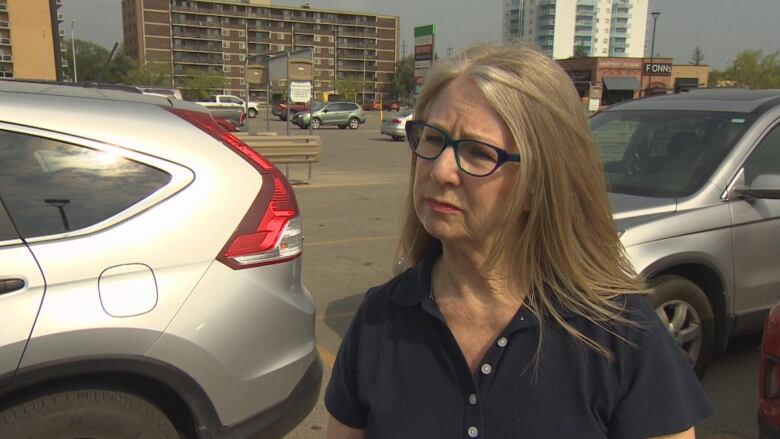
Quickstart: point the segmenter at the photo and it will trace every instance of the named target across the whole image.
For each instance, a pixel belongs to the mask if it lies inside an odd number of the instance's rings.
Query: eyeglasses
[[[455,140],[446,131],[419,121],[408,121],[405,128],[410,148],[417,157],[428,160],[433,160],[439,157],[447,146],[453,147],[458,168],[470,176],[483,177],[491,174],[502,165],[507,162],[520,162],[522,157],[518,154],[511,154],[500,148],[478,141],[466,139]]]

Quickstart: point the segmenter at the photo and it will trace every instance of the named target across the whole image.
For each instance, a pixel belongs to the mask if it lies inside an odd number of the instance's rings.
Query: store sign
[[[434,53],[434,43],[436,30],[435,25],[419,26],[414,28],[415,44],[414,83],[417,85],[416,90],[419,94],[419,88],[424,82],[426,76],[432,64]]]
[[[290,81],[290,102],[307,102],[311,100],[312,90],[312,85],[310,81]]]
[[[671,76],[672,72],[672,63],[644,63],[644,71],[645,75],[662,76]]]

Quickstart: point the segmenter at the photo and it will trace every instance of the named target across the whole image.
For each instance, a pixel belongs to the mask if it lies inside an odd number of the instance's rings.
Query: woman
[[[651,309],[636,292],[643,289],[626,258],[613,223],[602,170],[577,93],[563,70],[553,61],[529,48],[480,46],[433,68],[417,101],[416,120],[407,123],[407,135],[413,154],[408,212],[401,239],[401,250],[412,268],[367,293],[344,338],[325,397],[329,413],[328,438],[603,438],[694,437],[693,425],[713,410],[685,359]]]

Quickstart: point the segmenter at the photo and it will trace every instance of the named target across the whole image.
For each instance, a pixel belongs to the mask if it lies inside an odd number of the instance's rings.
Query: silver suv
[[[283,175],[266,160],[218,126],[203,107],[181,101],[118,91],[0,81],[0,314],[0,438],[110,437],[115,438],[270,438],[283,436],[308,414],[318,398],[322,370],[314,339],[315,307],[301,280],[302,228],[294,192]]]
[[[654,289],[649,299],[700,375],[713,355],[725,348],[730,337],[760,331],[770,307],[780,300],[780,90],[753,91],[712,89],[644,99],[618,104],[590,118],[593,135],[604,164],[621,239],[636,270],[647,278]]]

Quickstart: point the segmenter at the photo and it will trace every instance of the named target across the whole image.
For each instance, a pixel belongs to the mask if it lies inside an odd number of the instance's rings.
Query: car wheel
[[[180,437],[176,429],[162,411],[148,401],[129,393],[98,389],[84,389],[54,393],[39,397],[10,407],[0,413],[0,438],[35,438],[46,439],[73,438],[99,438],[108,437],[120,439],[143,438],[153,438],[176,439]]]
[[[257,116],[257,112],[255,109],[251,108],[248,111],[248,115],[250,118],[254,118]]]
[[[350,129],[356,129],[359,127],[360,123],[358,119],[356,118],[351,118],[349,121],[349,125]]]
[[[347,127],[347,125],[345,124],[340,124],[339,123],[338,128],[342,129],[346,129]]]
[[[280,114],[279,118],[281,121],[285,121],[288,119],[285,116],[281,115]]]
[[[320,128],[321,122],[319,118],[313,118],[311,122],[311,125],[312,129],[316,129],[315,130]]]
[[[656,311],[659,318],[675,340],[692,366],[696,374],[701,378],[714,352],[715,340],[715,326],[713,310],[707,297],[701,288],[693,282],[683,277],[675,275],[665,275],[652,280],[652,292],[647,298]]]

